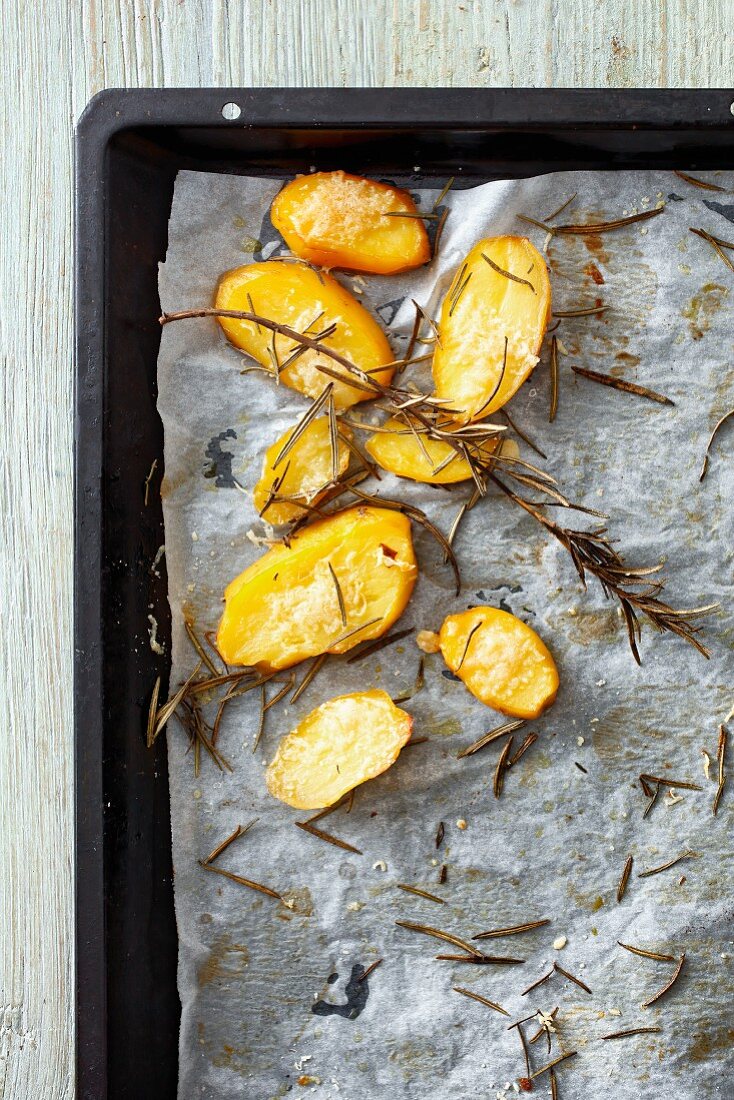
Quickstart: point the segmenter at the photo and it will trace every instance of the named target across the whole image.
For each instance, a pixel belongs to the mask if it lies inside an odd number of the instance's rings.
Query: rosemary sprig
[[[720,724],[719,731],[717,750],[718,780],[717,789],[714,799],[712,809],[713,815],[716,816],[726,782],[725,761],[726,752],[728,737],[728,732],[724,724]]]
[[[627,888],[633,864],[633,856],[629,855],[626,860],[619,883],[617,888],[616,897],[618,904],[622,901]]]
[[[630,647],[637,663],[641,663],[637,643],[641,634],[638,616],[644,614],[658,630],[671,632],[683,638],[707,658],[709,653],[695,635],[698,631],[693,619],[712,610],[716,605],[677,611],[659,599],[664,587],[663,581],[649,581],[650,570],[628,566],[607,540],[604,530],[584,532],[563,527],[547,517],[528,501],[519,496],[492,473],[488,477],[506,495],[531,515],[569,552],[582,584],[586,585],[587,574],[594,576],[599,582],[606,597],[618,599],[625,618]]]
[[[492,742],[513,731],[521,727],[526,723],[521,719],[508,722],[487,732],[474,742],[457,754],[457,759],[461,759],[477,752]]]
[[[530,288],[533,294],[537,294],[536,287],[528,280],[518,276],[502,268],[493,261],[487,254],[483,252],[482,257],[495,272],[507,279]]]
[[[572,371],[576,374],[605,386],[648,399],[659,404],[670,406],[675,406],[675,402],[666,396],[646,387],[641,386],[635,383],[596,371],[572,365]]]
[[[412,894],[439,904],[445,904],[445,899],[422,889],[408,884],[396,883],[397,887],[405,892]]]
[[[734,417],[734,408],[723,415],[716,424],[710,436],[706,449],[699,479],[699,482],[703,482],[708,470],[710,454],[711,449],[715,439],[719,431],[722,427],[730,418]]]
[[[520,925],[483,932],[472,936],[472,940],[478,940],[513,935],[528,932],[547,925],[552,922],[548,919],[542,919],[525,923]]]
[[[656,1002],[666,994],[670,990],[677,980],[683,968],[686,956],[684,951],[680,957],[675,971],[672,977],[655,995],[642,1004],[642,1008],[647,1008]]]
[[[576,235],[597,234],[622,228],[632,224],[653,218],[663,213],[665,208],[663,205],[652,209],[618,219],[600,223],[571,224],[549,227],[549,231],[555,234],[566,235]]]
[[[312,835],[321,840],[341,849],[357,854],[364,854],[361,850],[345,841],[333,835],[318,828],[309,821],[305,822],[300,822],[296,821],[295,825],[302,830]]]
[[[726,188],[714,183],[700,179],[680,170],[673,170],[675,175],[684,181],[702,190],[720,192],[725,192]]]
[[[453,991],[472,999],[482,1004],[509,1018],[509,1013],[500,1005],[473,991],[462,987],[453,987]]]
[[[657,961],[668,962],[675,961],[675,956],[668,954],[659,953],[650,951],[627,944],[617,940],[618,945],[627,951],[635,955]]]

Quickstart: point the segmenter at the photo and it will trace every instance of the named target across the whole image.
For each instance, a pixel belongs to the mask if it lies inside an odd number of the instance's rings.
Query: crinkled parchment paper
[[[547,356],[510,404],[511,414],[548,454],[547,466],[571,498],[610,513],[609,529],[634,564],[667,561],[668,597],[678,607],[720,599],[723,610],[705,625],[710,662],[675,637],[644,632],[642,669],[634,665],[616,606],[604,600],[595,583],[583,594],[566,553],[517,507],[493,494],[468,515],[455,541],[465,583],[460,597],[430,535],[414,529],[421,576],[399,627],[438,628],[445,614],[479,601],[507,608],[537,629],[557,657],[562,686],[552,711],[528,726],[540,739],[509,774],[499,802],[492,795],[491,780],[500,744],[460,761],[457,752],[501,720],[447,675],[439,654],[426,658],[425,687],[405,705],[425,743],[406,749],[388,773],[358,790],[351,815],[340,809],[323,824],[364,851],[362,856],[343,852],[295,829],[299,814],[268,796],[263,773],[280,737],[311,709],[335,694],[378,685],[395,696],[413,687],[420,655],[411,637],[354,665],[332,658],[294,706],[280,704],[269,712],[260,748],[251,753],[259,710],[257,691],[230,705],[219,743],[234,772],[221,774],[204,754],[198,780],[180,728],[168,731],[181,1003],[180,1094],[181,1099],[301,1095],[358,1099],[494,1097],[524,1073],[521,1046],[507,1019],[451,990],[462,985],[501,1003],[514,1019],[559,1005],[555,1050],[579,1050],[557,1073],[562,1100],[718,1097],[730,1094],[732,1071],[731,791],[713,819],[714,780],[704,777],[702,748],[715,755],[717,726],[734,704],[731,598],[733,539],[731,434],[721,433],[705,483],[697,480],[709,432],[734,401],[731,274],[689,225],[731,238],[734,203],[663,173],[560,174],[453,190],[445,201],[451,209],[437,262],[405,277],[357,279],[339,276],[384,323],[397,354],[405,347],[414,297],[434,316],[456,266],[479,237],[526,231],[542,247],[544,234],[515,220],[519,211],[541,219],[578,191],[564,220],[596,222],[667,202],[662,216],[604,236],[555,238],[548,247],[555,307],[567,310],[602,299],[607,314],[564,321],[560,328],[560,400],[557,420],[550,426]],[[181,625],[186,611],[201,631],[217,627],[224,585],[263,552],[247,534],[262,531],[250,499],[266,446],[304,413],[305,399],[244,366],[212,319],[174,323],[164,329],[159,362],[159,408],[165,427],[164,512],[173,633],[173,685],[190,673],[195,659]],[[208,305],[223,270],[283,251],[266,213],[279,181],[182,172],[176,184],[160,297],[165,311]],[[488,942],[493,952],[525,959],[523,966],[469,966],[436,961],[441,944],[395,926],[399,918],[431,924],[463,936],[541,918],[553,924],[536,932]],[[219,863],[281,891],[290,907],[203,871],[197,864],[229,831],[257,816],[257,824]],[[384,476],[379,491],[417,502],[446,531],[471,485],[444,492]],[[623,376],[671,396],[673,409],[601,387],[571,373],[575,364]],[[640,1005],[668,980],[673,967],[624,953],[617,940],[687,957],[675,989],[647,1011]],[[705,789],[661,796],[646,821],[640,771],[696,781]],[[590,985],[591,996],[558,976],[523,998],[520,993],[556,960]],[[661,1033],[602,1043],[601,1034],[641,1025],[661,1027]],[[686,850],[700,854],[650,879],[636,875]],[[414,883],[446,898],[441,906],[399,891],[396,882]],[[625,899],[616,904],[616,887],[628,853],[636,860]],[[531,1048],[535,1068],[549,1059],[543,1038]],[[360,986],[353,978],[381,956],[382,966]],[[441,819],[447,831],[440,851],[433,841]],[[539,1095],[550,1092],[547,1075],[534,1083]],[[584,526],[586,518],[565,512],[564,522]],[[444,861],[449,881],[435,885]],[[422,191],[424,209],[438,192]]]

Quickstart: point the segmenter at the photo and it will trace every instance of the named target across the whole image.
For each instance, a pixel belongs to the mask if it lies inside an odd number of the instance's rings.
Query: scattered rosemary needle
[[[436,832],[435,841],[435,845],[436,849],[440,848],[444,838],[445,834],[445,826],[443,821],[440,821]]]
[[[154,728],[147,746],[151,748],[156,739],[165,727],[167,723],[185,697],[190,687],[194,681],[201,667],[202,662],[200,660],[196,667],[189,677],[184,683],[167,701],[158,711],[156,715]]]
[[[602,223],[568,224],[550,227],[551,233],[564,235],[568,234],[575,235],[596,234],[623,228],[629,225],[655,217],[663,213],[666,208],[661,206],[618,219]]]
[[[461,759],[471,755],[479,751],[487,745],[505,735],[523,726],[526,722],[522,719],[506,723],[489,731],[477,740],[457,754],[457,759]]]
[[[144,506],[148,507],[149,501],[149,495],[150,485],[156,469],[157,469],[158,463],[157,459],[154,459],[152,463],[149,471],[144,481]]]
[[[477,993],[463,987],[453,987],[453,991],[472,999],[488,1007],[505,1016],[509,1017],[510,1014],[500,1005]]]
[[[543,984],[551,978],[555,972],[555,967],[553,967],[548,972],[525,989],[521,994],[521,996],[525,996],[533,990]],[[528,1017],[529,1020],[534,1017]]]
[[[605,313],[608,307],[604,305],[583,307],[570,310],[554,310],[552,314],[553,318],[574,318],[600,314]]]
[[[638,956],[651,959],[655,961],[670,962],[675,961],[675,956],[668,954],[653,952],[624,943],[621,941],[617,941],[618,945],[627,951]]]
[[[435,260],[438,255],[440,243],[449,213],[449,208],[447,205],[443,210],[437,225],[433,247],[432,260]]]
[[[248,888],[274,898],[282,902],[284,901],[283,896],[273,889],[234,873],[215,866],[209,863],[199,861],[199,865],[207,871],[218,874]]]
[[[730,271],[734,271],[734,264],[724,250],[734,247],[732,244],[712,235],[705,230],[689,227],[691,232],[705,240],[713,249],[725,265]]]
[[[347,615],[342,590],[335,572],[330,561],[327,564],[335,588],[342,625],[342,626],[346,627],[347,623]]]
[[[319,839],[343,850],[351,852],[355,854],[364,854],[361,850],[345,841],[333,835],[318,828],[309,821],[305,822],[294,822],[297,827]]]
[[[618,904],[622,901],[627,888],[633,864],[633,856],[629,855],[626,860],[619,883],[617,888],[616,897]]]
[[[384,960],[380,958],[369,965],[357,979],[358,984],[362,982],[370,976],[381,964]]]
[[[712,807],[713,815],[716,816],[726,782],[725,759],[728,737],[728,732],[723,723],[719,727],[719,732],[717,752],[718,776],[718,784]]]
[[[389,645],[393,644],[413,633],[414,628],[410,627],[382,637],[370,642],[349,657],[344,663],[350,664],[360,660],[365,657],[370,656]]]
[[[554,422],[557,413],[558,405],[558,391],[559,379],[558,356],[558,341],[554,334],[551,339],[550,366],[550,372],[551,390],[549,414],[549,422]]]
[[[510,759],[508,760],[507,765],[508,768],[515,766],[523,756],[538,739],[538,735],[531,732],[526,737],[518,749]]]
[[[440,868],[437,881],[441,885],[445,884],[447,879],[447,864],[442,864]]]
[[[158,706],[158,702],[161,684],[161,678],[159,675],[156,679],[150,701],[146,737],[147,748],[151,748],[155,740],[155,733],[156,717]]]
[[[553,965],[555,971],[571,981],[586,992],[592,994],[591,988],[581,980],[563,968],[555,961]]]
[[[260,697],[260,708],[258,725],[253,742],[252,752],[255,753],[258,747],[264,731],[265,720],[267,700],[266,693],[266,685],[262,682]]]
[[[495,798],[500,799],[502,792],[504,783],[504,779],[508,766],[508,761],[512,748],[514,738],[511,733],[502,750],[498,759],[493,779],[493,793]]]
[[[548,458],[547,454],[539,447],[532,440],[512,419],[506,409],[503,408],[498,411],[518,437],[524,441],[532,450],[545,460]]]
[[[714,183],[700,179],[680,170],[673,170],[675,175],[684,181],[702,190],[720,192],[725,192],[726,188]]]
[[[672,787],[676,789],[683,789],[695,791],[699,791],[703,788],[698,784],[688,781],[681,781],[668,777],[657,776],[646,773],[641,773],[639,777],[641,782],[652,784],[656,783],[662,786]],[[651,793],[646,790],[645,794]]]
[[[734,408],[723,415],[716,424],[711,434],[707,445],[701,470],[699,477],[699,482],[703,482],[706,476],[708,469],[711,449],[715,439],[719,431],[722,427],[730,418],[734,417]]]
[[[648,1008],[666,994],[676,982],[682,970],[686,956],[684,951],[680,957],[675,971],[669,982],[652,997],[642,1004],[642,1008]]]
[[[271,699],[266,702],[263,708],[264,712],[266,712],[282,700],[285,695],[294,688],[294,674],[291,673],[286,683]]]
[[[652,1027],[639,1027],[610,1033],[599,1037],[600,1040],[613,1040],[632,1036],[640,1034],[645,1034],[660,1033],[662,1029],[653,1025]]]
[[[534,1080],[540,1076],[553,1069],[560,1063],[577,1055],[578,1051],[571,1051],[561,1055],[549,1063],[539,1069],[530,1075],[530,1080]]]
[[[455,177],[451,176],[448,180],[435,200],[432,209],[435,211],[441,204],[455,183]]]
[[[670,869],[675,866],[680,862],[686,859],[699,857],[699,853],[686,851],[677,856],[671,860],[661,865],[639,873],[637,878],[644,878],[652,876]]]
[[[270,466],[273,470],[280,464],[297,442],[306,429],[319,413],[323,407],[330,400],[333,389],[333,382],[329,382],[319,396],[314,400],[309,408],[293,429],[288,439]]]
[[[417,887],[408,884],[396,883],[398,888],[406,892],[440,904],[445,904],[445,899],[439,897],[429,892]]]
[[[400,927],[441,940],[461,949],[469,956],[476,958],[482,958],[481,953],[468,942],[450,933],[428,926],[414,922],[402,921],[394,922]]]
[[[530,288],[534,295],[537,293],[533,284],[528,280],[518,276],[502,268],[498,265],[486,254],[482,252],[482,257],[495,272],[507,279]]]
[[[514,935],[530,931],[547,925],[552,922],[548,919],[541,919],[520,925],[497,929],[484,932],[472,936],[472,940],[477,940]]]
[[[512,957],[500,956],[493,956],[479,953],[481,954],[469,955],[441,954],[436,956],[436,960],[450,961],[458,963],[463,963],[475,965],[520,965],[524,964],[526,960]]]
[[[611,388],[645,398],[660,404],[668,406],[674,406],[675,402],[666,396],[632,382],[599,372],[576,366],[572,366],[572,371],[578,375]]]
[[[558,1094],[557,1081],[555,1072],[554,1068],[550,1068],[549,1075],[551,1091],[551,1100],[558,1100]]]
[[[438,220],[438,215],[432,212],[427,213],[417,212],[409,212],[393,211],[391,212],[383,212],[383,216],[387,217],[402,218],[410,218],[424,220]]]
[[[308,670],[305,674],[301,682],[296,688],[290,700],[291,704],[295,702],[303,693],[314,678],[326,660],[328,655],[327,653],[322,653],[314,659]]]
[[[551,214],[543,220],[547,223],[551,222],[565,210],[568,208],[577,196],[579,192],[575,192],[566,200]]]
[[[184,624],[187,635],[194,649],[201,660],[209,670],[213,676],[219,676],[220,670],[216,667],[200,641],[192,622],[185,616]]]
[[[215,861],[233,842],[246,834],[256,823],[259,819],[255,818],[244,827],[238,824],[235,830],[210,852],[208,856],[203,860],[203,864],[209,864]]]
[[[484,621],[482,620],[473,626],[469,632],[460,660],[455,671],[456,673],[461,668],[466,657],[473,636],[484,623]]]

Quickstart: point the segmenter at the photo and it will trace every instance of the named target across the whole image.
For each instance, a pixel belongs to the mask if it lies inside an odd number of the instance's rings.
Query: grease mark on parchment
[[[344,990],[347,1000],[339,1004],[325,1001],[321,998],[311,1006],[311,1012],[316,1015],[325,1017],[335,1015],[351,1020],[356,1020],[365,1008],[369,994],[369,978],[360,979],[365,970],[365,966],[358,962],[351,967],[351,973]],[[327,978],[328,984],[333,985],[338,979],[338,973],[333,973]]]
[[[236,482],[232,472],[232,461],[234,457],[234,452],[222,446],[228,439],[237,439],[237,433],[231,428],[224,430],[211,438],[206,448],[205,454],[207,459],[203,469],[203,477],[210,479],[215,479],[215,485],[219,488],[236,488]]]

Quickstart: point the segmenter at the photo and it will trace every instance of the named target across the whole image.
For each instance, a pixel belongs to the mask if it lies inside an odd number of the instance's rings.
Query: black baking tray
[[[457,184],[573,169],[670,168],[734,168],[734,90],[240,89],[103,91],[91,101],[78,124],[76,174],[76,475],[75,508],[76,965],[77,1094],[80,1099],[168,1100],[176,1094],[180,1006],[176,986],[177,943],[173,901],[167,763],[163,738],[152,752],[144,746],[149,697],[157,674],[167,685],[168,659],[150,651],[148,615],[157,619],[159,640],[170,650],[165,558],[154,573],[151,566],[164,537],[159,487],[163,466],[163,433],[156,409],[156,361],[159,342],[158,263],[164,259],[174,179],[178,169],[289,176],[315,165],[423,182],[457,176]],[[155,460],[148,502],[143,487]]]

